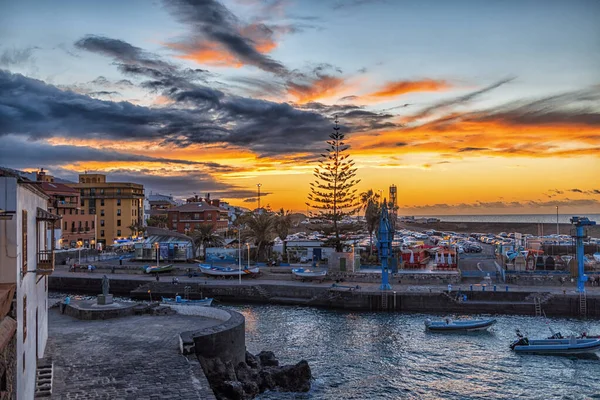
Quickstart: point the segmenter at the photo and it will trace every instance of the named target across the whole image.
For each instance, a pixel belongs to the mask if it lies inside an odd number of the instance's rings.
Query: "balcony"
[[[45,250],[37,252],[37,268],[36,272],[40,275],[48,275],[52,274],[54,270],[55,261],[54,250]]]
[[[54,200],[53,207],[56,208],[77,208],[78,206],[77,202],[73,202],[57,200],[55,202]]]

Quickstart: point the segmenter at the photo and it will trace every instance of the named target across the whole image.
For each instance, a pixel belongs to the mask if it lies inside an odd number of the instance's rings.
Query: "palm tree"
[[[244,236],[248,240],[252,240],[257,247],[257,261],[260,260],[266,246],[269,243],[275,238],[275,232],[276,220],[273,214],[264,213],[262,214],[253,214],[245,220],[245,224],[248,229]]]
[[[373,189],[369,189],[369,190],[360,194],[360,210],[363,210],[365,213],[365,220],[366,218],[366,212],[368,207],[370,203],[375,202],[379,203],[380,197],[379,193],[374,193]]]
[[[287,242],[286,240],[290,229],[292,225],[291,215],[290,211],[285,211],[282,207],[276,216],[275,227],[276,233],[283,242],[282,256],[287,262]]]
[[[203,247],[203,258],[206,259],[206,247],[218,247],[223,245],[224,241],[219,235],[214,232],[214,225],[212,224],[204,223],[199,226],[193,233],[192,239],[194,244],[197,248],[201,246]]]
[[[378,228],[381,211],[380,206],[378,200],[371,199],[367,205],[365,211],[365,217],[368,233],[369,231],[370,242],[369,253],[370,257],[372,254],[372,240],[373,232]]]

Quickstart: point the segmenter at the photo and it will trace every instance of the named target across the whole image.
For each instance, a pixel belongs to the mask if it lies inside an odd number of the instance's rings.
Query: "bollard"
[[[494,286],[494,292],[498,291],[497,290],[497,288],[495,284]]]
[[[509,290],[508,284],[505,289],[507,293]]]
[[[473,285],[470,285],[470,291],[473,291]]]

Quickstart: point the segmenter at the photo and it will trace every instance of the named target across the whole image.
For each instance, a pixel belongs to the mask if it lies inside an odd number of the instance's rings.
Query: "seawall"
[[[580,316],[580,295],[571,292],[545,291],[543,287],[536,291],[480,291],[463,290],[461,293],[467,296],[467,301],[457,301],[456,290],[449,294],[438,289],[424,287],[385,292],[347,287],[336,288],[299,283],[295,284],[279,284],[275,281],[267,283],[255,284],[246,281],[241,286],[234,283],[227,285],[208,282],[188,282],[175,285],[169,282],[157,282],[114,277],[111,281],[111,292],[117,295],[129,296],[137,300],[156,300],[162,297],[173,297],[177,294],[184,296],[185,286],[191,299],[211,297],[217,302],[244,304],[250,303],[300,305],[360,311],[379,311],[474,314],[509,314],[536,315],[535,297],[540,298],[541,310],[548,316]],[[63,292],[93,294],[98,294],[100,276],[89,276],[50,277],[49,284],[50,290]],[[589,294],[586,301],[586,317],[600,318],[600,299],[599,295]]]

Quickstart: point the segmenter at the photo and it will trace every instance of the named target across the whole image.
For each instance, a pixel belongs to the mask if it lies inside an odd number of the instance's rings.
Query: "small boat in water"
[[[305,280],[324,280],[327,274],[327,270],[315,268],[316,269],[300,268],[293,268],[291,271],[294,276],[300,279]]]
[[[162,303],[166,305],[175,305],[196,306],[211,306],[213,298],[208,298],[196,300],[182,299],[181,296],[177,296],[174,298],[162,298]]]
[[[567,339],[552,339],[530,340],[527,337],[521,336],[509,346],[514,352],[521,353],[551,355],[567,355],[591,353],[595,353],[600,351],[600,339],[590,338],[582,339],[578,339],[573,336]]]
[[[427,330],[438,332],[461,332],[482,331],[487,329],[496,323],[496,319],[478,320],[469,320],[453,321],[448,318],[443,321],[432,321],[429,319],[425,319],[425,325]]]
[[[207,264],[200,264],[199,267],[201,272],[207,275],[214,276],[227,276],[229,277],[250,275],[248,276],[256,276],[260,271],[259,266],[251,269],[235,267],[229,267],[215,266]]]
[[[173,264],[168,264],[170,265],[158,266],[149,266],[143,267],[144,271],[149,274],[155,273],[168,272],[173,270]]]

